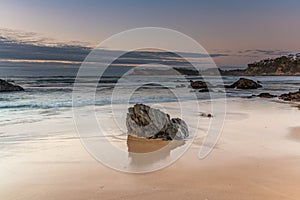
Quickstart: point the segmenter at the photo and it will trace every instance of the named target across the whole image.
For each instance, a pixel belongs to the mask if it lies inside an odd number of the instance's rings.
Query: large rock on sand
[[[291,92],[284,94],[280,95],[279,98],[285,101],[300,101],[300,88],[299,91],[295,92]]]
[[[1,79],[0,80],[0,92],[5,92],[20,91],[24,91],[24,89],[20,86],[10,83]]]
[[[240,79],[231,85],[225,87],[227,88],[231,88],[246,89],[255,89],[260,88],[263,86],[258,83],[252,80],[244,78],[240,78]]]
[[[172,118],[171,120],[169,115],[163,112],[158,109],[150,108],[149,106],[142,104],[137,104],[128,109],[126,121],[127,130],[129,135],[151,139],[160,138],[167,140],[174,140],[172,139],[180,140],[185,138],[189,136],[187,124],[182,120],[178,118]]]

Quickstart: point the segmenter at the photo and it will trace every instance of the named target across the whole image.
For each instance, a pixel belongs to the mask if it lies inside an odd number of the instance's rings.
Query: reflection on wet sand
[[[295,141],[296,141],[300,142],[300,127],[294,127],[290,129],[290,134],[288,136],[289,138]]]
[[[129,135],[128,134],[127,141],[128,153],[129,157],[131,160],[130,164],[133,166],[139,167],[148,165],[152,165],[152,164],[170,157],[171,151],[175,150],[175,149],[183,146],[187,143],[183,140],[176,140],[168,141],[160,139],[150,139],[140,138]]]

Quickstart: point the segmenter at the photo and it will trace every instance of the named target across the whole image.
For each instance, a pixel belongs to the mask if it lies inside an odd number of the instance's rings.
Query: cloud
[[[246,57],[255,58],[273,56],[279,56],[291,54],[296,52],[294,52],[285,50],[278,50],[260,49],[250,49],[234,51],[228,50],[221,50],[216,49],[213,51],[218,53],[214,54],[210,54],[211,57]]]
[[[12,66],[14,63],[19,66],[23,64],[26,68],[30,64],[38,64],[43,66],[51,64],[59,64],[73,66],[79,66],[89,53],[91,52],[92,48],[79,42],[76,43],[72,42],[58,42],[50,38],[43,37],[37,33],[17,31],[9,29],[0,29],[0,58],[1,66]],[[124,66],[131,67],[143,64],[156,63],[167,65],[172,65],[184,67],[191,65],[187,62],[186,58],[193,61],[198,64],[204,63],[204,60],[210,57],[216,58],[217,57],[224,57],[230,55],[219,53],[212,54],[185,52],[178,52],[148,51],[142,51],[126,52],[104,49],[99,49],[96,51],[101,51],[101,56],[100,61],[106,62],[108,58],[112,56],[116,53],[122,53],[123,55],[112,63],[116,66]]]
[[[56,64],[70,64],[73,62],[81,62],[86,56],[90,51],[90,48],[85,46],[77,45],[70,43],[52,42],[55,40],[41,37],[37,34],[32,32],[27,32],[17,31],[9,29],[0,29],[0,56],[1,66],[10,66],[17,63],[17,67],[23,64],[23,66],[28,66],[27,63],[38,63],[43,64],[52,62],[52,63],[56,62]]]
[[[69,67],[78,68],[87,55],[91,52],[92,48],[90,44],[75,41],[67,42],[60,42],[33,32],[25,32],[8,29],[0,29],[0,67],[19,67],[40,69],[51,68],[64,68]],[[245,63],[270,57],[285,55],[292,53],[291,51],[281,50],[259,49],[248,49],[239,51],[215,49],[210,54],[206,53],[180,52],[167,52],[151,50],[145,51],[124,52],[115,50],[103,49],[98,49],[103,57],[94,59],[97,61],[105,63],[113,56],[117,53],[124,54],[113,62],[112,66],[125,67],[133,67],[144,64],[159,64],[171,66],[185,67],[191,65],[186,60],[191,60],[200,67],[208,64],[208,58],[212,58],[223,64],[225,60],[231,63],[240,61]]]
[[[0,59],[16,59],[49,60],[57,60],[78,61],[82,61],[85,57],[90,51],[90,49],[84,47],[76,46],[62,46],[58,47],[54,46],[42,46],[30,44],[21,43],[17,43],[13,41],[11,41],[0,39]]]
[[[294,52],[283,50],[273,50],[257,49],[250,49],[246,50],[238,51],[238,54],[246,55],[245,54],[250,56],[253,55],[259,55],[272,56],[276,56],[287,55],[293,53],[294,53]]]
[[[15,43],[31,44],[43,46],[64,46],[67,44],[70,46],[80,46],[91,47],[91,44],[86,42],[78,41],[72,41],[64,42],[58,41],[52,38],[46,37],[41,34],[40,34],[33,32],[28,32],[17,30],[10,29],[0,28],[0,40],[2,36],[2,38],[7,40],[17,42]]]

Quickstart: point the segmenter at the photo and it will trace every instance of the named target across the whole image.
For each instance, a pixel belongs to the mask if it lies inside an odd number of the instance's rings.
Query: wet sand
[[[290,131],[289,138],[295,141],[296,141],[300,142],[300,127],[294,127],[290,129]]]
[[[118,172],[102,165],[91,157],[82,146],[79,140],[57,141],[46,140],[39,143],[43,148],[25,154],[13,153],[14,157],[7,158],[5,162],[1,162],[0,167],[1,184],[0,182],[0,199],[10,200],[15,199],[36,200],[40,199],[49,200],[72,199],[72,200],[103,199],[107,200],[112,199],[133,200],[137,199],[154,200],[167,199],[210,200],[214,199],[219,200],[246,199],[273,200],[291,199],[298,200],[300,196],[300,164],[299,135],[300,113],[298,109],[287,104],[283,104],[262,100],[234,99],[228,102],[228,112],[223,133],[217,145],[209,156],[202,160],[197,157],[203,138],[202,134],[196,138],[190,149],[176,162],[172,165],[156,172],[141,174],[131,174]],[[33,125],[42,130],[48,130],[51,123],[55,123],[55,119]],[[67,131],[72,132],[72,123],[62,122]],[[11,127],[6,127],[6,131],[14,130]],[[207,123],[211,119],[204,119]],[[32,142],[26,145],[34,145]],[[202,127],[204,132],[207,129]]]

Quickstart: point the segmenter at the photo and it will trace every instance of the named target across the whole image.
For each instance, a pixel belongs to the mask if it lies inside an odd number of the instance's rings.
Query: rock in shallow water
[[[189,136],[187,124],[183,120],[178,118],[172,118],[171,120],[169,115],[163,112],[158,109],[150,108],[149,106],[142,104],[137,104],[128,109],[126,121],[127,130],[129,135],[146,138],[150,139],[161,138],[167,140],[180,140],[185,138]]]
[[[0,92],[5,92],[20,91],[24,91],[24,90],[21,86],[15,85],[6,81],[5,81],[1,79],[0,80]]]
[[[203,81],[194,81],[190,80],[190,84],[193,89],[209,89],[207,88],[212,86],[210,84]]]
[[[227,86],[224,87],[229,88],[247,89],[255,89],[260,88],[263,86],[258,83],[252,80],[244,78],[240,78],[240,79],[231,85]]]
[[[257,95],[258,97],[263,98],[273,98],[278,96],[274,95],[273,95],[269,93],[259,93],[261,94]]]
[[[284,94],[280,95],[279,98],[285,101],[300,101],[300,88],[299,91],[295,92],[291,92]]]

